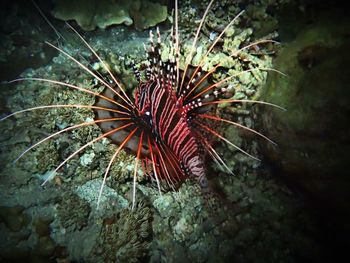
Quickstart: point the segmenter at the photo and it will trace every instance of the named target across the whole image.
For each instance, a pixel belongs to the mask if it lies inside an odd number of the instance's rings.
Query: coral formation
[[[62,0],[56,2],[55,8],[52,12],[53,16],[59,19],[67,21],[68,20],[75,20],[82,29],[87,30],[93,30],[97,27],[103,29],[111,25],[121,24],[130,25],[134,24],[136,28],[141,30],[146,29],[166,20],[167,16],[167,7],[157,3],[147,0],[139,0],[135,1],[123,0],[108,0],[96,1],[98,0],[78,1]]]
[[[126,199],[117,192],[111,188],[105,185],[103,193],[100,199],[100,204],[101,210],[107,210],[112,209],[113,211],[123,209],[128,207],[129,203]],[[102,184],[102,180],[98,178],[98,179],[89,180],[85,184],[80,186],[75,189],[75,193],[82,199],[88,202],[91,207],[96,208],[97,204],[99,191]]]
[[[87,225],[89,216],[91,209],[87,201],[86,201],[81,198],[76,194],[72,193],[67,193],[58,205],[57,207],[57,211],[59,219],[63,228],[69,229],[68,231],[80,230]]]
[[[138,262],[147,255],[147,252],[149,247],[152,230],[151,225],[152,213],[150,209],[143,200],[137,203],[137,204],[134,210],[124,209],[119,213],[110,218],[104,220],[104,225],[96,244],[90,256],[91,262]]]
[[[135,26],[138,29],[146,29],[154,26],[161,22],[165,21],[166,20],[168,15],[167,12],[167,7],[159,3],[153,2],[149,0],[137,0],[139,1],[135,1],[135,3],[133,7],[130,12],[131,16],[134,20]]]

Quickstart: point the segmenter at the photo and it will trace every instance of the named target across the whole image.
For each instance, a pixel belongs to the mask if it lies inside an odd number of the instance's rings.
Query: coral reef
[[[145,201],[139,201],[134,210],[125,209],[112,217],[104,220],[104,226],[101,232],[88,262],[138,262],[147,255],[147,253],[150,243],[152,232],[151,223],[152,217],[152,213],[150,209],[146,204]]]
[[[158,193],[154,182],[139,176],[136,197],[138,202],[134,212],[129,209],[132,190],[132,174],[135,157],[122,151],[111,168],[103,193],[99,210],[96,206],[103,175],[110,159],[117,147],[106,138],[85,149],[58,171],[56,179],[41,187],[41,183],[59,163],[90,140],[101,135],[99,128],[94,124],[60,136],[28,153],[13,166],[11,162],[29,146],[51,133],[81,122],[93,120],[93,111],[84,109],[51,109],[46,111],[32,112],[1,123],[0,144],[1,153],[0,180],[0,209],[14,209],[18,204],[21,208],[15,214],[20,222],[12,228],[0,212],[0,261],[22,261],[29,257],[35,262],[54,260],[58,262],[136,262],[140,261],[159,262],[257,262],[277,262],[320,261],[323,254],[314,228],[302,199],[273,177],[270,170],[233,149],[220,143],[215,144],[216,150],[234,172],[235,176],[228,175],[217,165],[208,162],[209,190],[203,191],[191,180],[186,181],[177,192]],[[269,67],[277,46],[268,44],[255,47],[239,55],[230,57],[234,51],[257,39],[275,36],[276,22],[273,12],[281,1],[239,1],[221,0],[215,2],[199,38],[198,47],[190,64],[197,65],[215,37],[222,32],[223,28],[241,9],[242,5],[247,7],[247,12],[230,28],[205,62],[204,68],[209,70],[220,61],[222,65],[213,78],[217,80],[244,70],[256,67]],[[147,67],[141,42],[147,42],[148,37],[144,32],[132,31],[131,27],[113,27],[102,31],[89,33],[89,42],[103,60],[111,64],[111,68],[125,83],[130,95],[135,85],[129,64],[132,59],[141,67]],[[0,89],[4,104],[1,108],[1,114],[29,107],[53,104],[82,104],[91,105],[95,102],[92,96],[54,85],[36,82],[22,82],[15,85],[6,85]],[[21,77],[41,77],[63,81],[100,93],[104,88],[87,73],[62,55],[58,55],[45,66],[24,71]],[[180,57],[185,57],[189,51],[198,21],[209,1],[181,1],[180,23],[181,43],[185,45]],[[255,71],[230,80],[228,84],[232,89],[223,95],[227,98],[246,99],[258,99],[267,75],[262,71]],[[219,126],[218,131],[239,146],[259,157],[261,145],[257,138],[248,133],[230,126]],[[217,109],[223,117],[254,128],[257,124],[258,117],[250,107],[243,105],[222,105]],[[100,65],[81,44],[74,45],[58,40],[60,46],[83,63],[89,62],[94,70],[98,70],[105,74]],[[133,16],[129,2],[128,16],[139,29],[151,26],[146,10],[147,6],[157,9],[146,1],[132,1],[147,18]],[[107,26],[108,17],[89,20],[72,17],[86,29]],[[301,59],[303,65],[308,65],[309,57],[306,53]],[[165,31],[162,35],[164,43],[169,40],[169,32]],[[165,50],[162,55],[165,59],[169,52]],[[74,11],[74,3],[69,3]]]
[[[135,4],[133,8],[132,8],[130,12],[131,16],[134,20],[135,26],[138,29],[146,29],[154,26],[166,20],[168,16],[167,11],[167,7],[156,2],[153,2],[149,0],[138,0],[140,1],[135,1]]]
[[[83,200],[77,195],[73,193],[67,193],[58,205],[57,207],[57,211],[59,219],[63,228],[67,229],[70,231],[81,230],[85,226],[86,226],[88,222],[88,218],[91,211],[91,209],[87,201]]]
[[[101,210],[109,210],[112,206],[113,211],[123,209],[129,206],[128,200],[126,199],[117,192],[111,188],[105,185],[104,189],[102,197],[101,195],[100,204]],[[91,207],[96,208],[97,206],[98,194],[101,187],[102,183],[101,179],[96,179],[88,181],[83,185],[79,186],[75,191],[78,196],[83,199],[87,201]]]
[[[61,1],[55,1],[55,8],[52,12],[53,16],[64,21],[71,20],[75,20],[80,27],[85,30],[94,30],[96,27],[104,29],[109,26],[120,24],[130,25],[134,24],[136,28],[141,30],[146,29],[166,20],[167,18],[167,7],[155,2],[148,0],[139,0],[135,1],[121,0],[111,0],[113,1],[106,0],[98,1],[96,0],[80,1],[59,0]]]

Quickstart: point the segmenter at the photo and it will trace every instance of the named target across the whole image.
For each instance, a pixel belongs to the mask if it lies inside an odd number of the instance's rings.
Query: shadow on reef
[[[1,2],[0,7],[0,69],[0,81],[15,79],[20,73],[29,68],[38,68],[47,64],[51,61],[53,57],[58,53],[43,42],[58,38],[48,24],[40,15],[36,15],[38,12],[31,1],[10,1],[6,0]],[[43,11],[50,7],[49,2],[38,1]]]
[[[305,1],[304,26],[300,27],[300,20],[294,20],[299,29],[295,31],[295,37],[284,35],[290,42],[286,43],[275,61],[275,67],[289,76],[282,78],[270,75],[264,94],[265,99],[287,108],[286,112],[278,112],[267,109],[262,113],[262,119],[267,134],[279,144],[279,148],[265,147],[266,156],[276,165],[278,177],[283,179],[306,194],[310,201],[308,208],[313,216],[318,227],[318,238],[323,241],[332,259],[345,253],[348,248],[350,229],[349,225],[350,217],[349,205],[350,201],[350,179],[348,175],[348,155],[350,151],[350,129],[348,123],[350,112],[350,92],[348,88],[350,81],[350,55],[349,51],[350,41],[350,34],[349,11],[337,2],[333,3]],[[288,22],[293,23],[293,19],[289,17]],[[288,27],[286,22],[287,29],[293,28],[293,24]]]

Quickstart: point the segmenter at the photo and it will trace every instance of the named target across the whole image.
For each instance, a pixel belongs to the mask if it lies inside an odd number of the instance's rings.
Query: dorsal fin
[[[170,87],[174,90],[176,87],[176,70],[175,53],[175,49],[174,45],[175,41],[173,36],[171,37],[170,46],[169,59],[166,61],[162,61],[161,56],[162,52],[161,47],[161,37],[158,27],[156,32],[157,38],[157,43],[154,42],[154,35],[152,31],[150,31],[150,47],[148,50],[146,47],[147,57],[150,65],[148,71],[147,69],[146,75],[147,79],[158,79],[164,84]]]
[[[139,70],[136,66],[134,61],[132,59],[130,63],[130,64],[132,68],[134,74],[136,78],[139,83],[141,82],[141,74]]]
[[[160,39],[161,38],[157,37],[157,44],[155,44],[153,40],[154,36],[152,30],[150,30],[149,35],[150,35],[149,39],[150,43],[150,49],[147,51],[149,63],[150,63],[150,78],[152,79],[159,78],[160,76],[160,66],[162,66],[161,57],[161,46]]]

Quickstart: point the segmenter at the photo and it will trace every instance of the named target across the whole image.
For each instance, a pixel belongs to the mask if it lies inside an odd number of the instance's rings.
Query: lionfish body
[[[141,117],[147,125],[149,129],[149,132],[156,143],[163,143],[176,157],[180,166],[182,173],[186,173],[187,171],[192,175],[204,186],[206,185],[205,171],[203,162],[203,158],[200,154],[198,144],[186,115],[184,113],[183,105],[175,95],[171,86],[161,82],[157,79],[145,84],[141,85],[136,94],[136,98],[140,98],[137,104],[142,115]]]
[[[150,51],[148,51],[148,56],[153,61],[149,61],[150,67],[147,72],[146,81],[141,81],[140,74],[134,65],[135,76],[139,79],[139,85],[135,90],[134,95],[135,101],[130,105],[124,103],[124,105],[132,119],[133,125],[139,129],[137,139],[141,141],[140,133],[143,133],[141,153],[144,160],[154,161],[156,171],[152,171],[161,179],[165,180],[172,188],[177,186],[186,178],[190,175],[198,181],[204,188],[207,184],[205,173],[204,156],[199,145],[199,139],[193,130],[191,119],[193,117],[188,106],[183,105],[183,96],[177,94],[178,87],[176,85],[176,68],[175,63],[170,61],[164,62],[160,59],[160,36],[158,31],[159,39],[159,44],[153,47],[153,41]],[[121,143],[126,138],[127,134],[125,131],[118,131],[112,135],[117,143]],[[137,140],[135,138],[128,141],[125,146],[137,154],[138,148]],[[121,114],[113,114],[98,110],[96,112],[97,119],[121,116]],[[115,122],[109,122],[99,124],[103,131],[107,132],[117,127]],[[102,99],[97,101],[96,106],[104,106],[113,107],[112,103],[107,103]],[[194,109],[201,104],[199,98],[198,103],[187,102],[187,104]],[[106,90],[105,96],[110,96],[111,92]],[[123,101],[119,99],[118,102],[123,104]],[[119,122],[118,127],[124,123]],[[129,128],[131,131],[134,127]]]
[[[121,84],[94,50],[75,29],[68,24],[100,62],[109,75],[109,82],[100,73],[96,74],[89,66],[83,64],[63,50],[47,42],[51,46],[73,61],[105,87],[104,92],[99,93],[67,83],[55,80],[39,78],[22,78],[11,81],[15,82],[27,80],[44,82],[80,91],[95,96],[96,100],[94,105],[63,104],[55,105],[45,105],[21,110],[8,115],[0,119],[2,121],[14,115],[37,110],[57,108],[85,108],[92,109],[95,113],[95,120],[81,123],[65,128],[48,136],[26,149],[16,160],[21,158],[25,154],[42,143],[60,134],[82,127],[97,124],[104,133],[87,143],[64,159],[46,179],[43,184],[52,179],[56,172],[70,160],[94,143],[104,138],[108,137],[118,145],[105,171],[102,185],[100,189],[98,204],[109,172],[115,159],[123,148],[127,148],[133,151],[137,157],[134,168],[133,199],[133,208],[135,204],[136,180],[139,161],[157,183],[158,188],[161,195],[161,182],[165,182],[166,186],[175,190],[186,178],[190,176],[196,179],[204,188],[207,184],[206,173],[204,162],[206,153],[224,169],[230,170],[212,146],[208,135],[223,141],[250,157],[255,158],[225,138],[208,125],[206,121],[214,121],[227,123],[249,131],[273,143],[269,138],[254,130],[232,121],[216,116],[213,110],[218,103],[258,103],[278,107],[271,103],[249,100],[219,99],[220,93],[225,92],[225,88],[217,88],[227,81],[241,74],[255,70],[275,70],[267,68],[253,68],[225,78],[213,84],[208,80],[221,63],[208,72],[202,72],[201,68],[204,64],[204,58],[208,55],[225,32],[243,12],[239,13],[227,26],[211,45],[199,64],[195,69],[190,67],[190,63],[201,28],[213,0],[208,5],[196,33],[190,53],[186,58],[184,70],[180,70],[179,63],[180,52],[177,19],[178,13],[177,0],[175,0],[175,25],[172,31],[170,43],[172,53],[167,61],[161,61],[161,44],[159,31],[157,29],[157,43],[153,44],[153,33],[150,34],[151,47],[147,51],[149,65],[143,77],[134,64],[133,69],[139,84],[134,93],[134,98],[128,95]],[[268,40],[260,40],[241,48],[231,55],[231,57],[257,44],[274,41]]]

